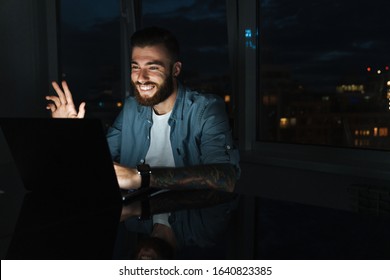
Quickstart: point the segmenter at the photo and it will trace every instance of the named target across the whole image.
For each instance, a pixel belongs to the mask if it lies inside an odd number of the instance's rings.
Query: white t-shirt
[[[146,156],[145,161],[152,167],[174,167],[175,165],[172,150],[170,139],[170,127],[168,122],[171,112],[163,115],[157,115],[152,109],[153,113],[152,117],[153,121],[150,136],[150,146]],[[161,213],[159,214],[153,215],[153,224],[158,223],[171,227],[168,221],[169,213]]]
[[[153,121],[153,124],[151,128],[150,138],[150,146],[145,159],[146,163],[153,167],[173,167],[175,166],[171,144],[170,139],[170,125],[169,127],[168,122],[171,112],[167,113],[163,115],[157,115],[152,109],[153,113],[152,117]]]

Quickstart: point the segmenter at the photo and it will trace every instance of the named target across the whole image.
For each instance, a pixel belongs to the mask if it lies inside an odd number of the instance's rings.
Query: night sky
[[[144,12],[142,26],[148,26],[155,25],[167,28],[177,35],[181,45],[183,66],[182,78],[191,77],[204,78],[225,75],[229,75],[229,69],[226,21],[225,0],[182,1],[165,1],[163,6],[160,1],[150,0],[142,2]],[[94,94],[91,85],[100,82],[101,78],[92,73],[105,65],[109,68],[109,64],[115,62],[120,66],[119,13],[119,1],[108,1],[104,0],[94,1],[86,1],[68,0],[62,2],[61,10],[62,20],[62,65],[67,79],[73,81],[75,92],[80,92],[85,95]],[[119,69],[113,74],[120,78]]]
[[[322,85],[323,88],[334,89],[337,83],[349,76],[364,75],[367,65],[377,69],[382,69],[390,63],[390,42],[389,38],[390,32],[390,2],[385,0],[362,1],[342,0],[325,1],[321,0],[300,0],[296,1],[282,0],[261,0],[260,44],[270,47],[272,51],[272,57],[271,62],[278,64],[290,65],[295,77],[306,85],[315,86]]]
[[[383,68],[390,63],[390,37],[390,1],[384,0],[361,1],[345,0],[299,0],[295,1],[285,0],[260,0],[259,46],[261,51],[271,50],[262,62],[287,66],[295,80],[306,87],[316,90],[331,91],[348,77],[363,77],[367,66],[371,66],[374,70]],[[162,6],[159,0],[142,1],[143,9],[143,26],[156,25],[165,27],[173,31],[179,38],[183,52],[183,74],[190,76],[210,76],[228,74],[229,68],[227,38],[225,0],[178,1],[174,0],[164,1]],[[63,42],[63,52],[67,67],[66,72],[73,75],[81,75],[89,72],[79,67],[82,62],[93,70],[106,61],[119,60],[119,25],[118,21],[119,1],[94,0],[88,1],[67,0],[62,2],[63,33],[75,40]],[[87,50],[80,58],[78,53],[83,49]]]
[[[226,13],[225,0],[177,1],[164,1],[165,10],[160,10],[161,2],[156,0],[145,1],[143,8],[144,12],[144,25],[156,25],[165,27],[173,31],[178,37],[180,41],[183,54],[184,70],[205,76],[210,76],[223,73],[228,74],[229,68],[227,38]]]

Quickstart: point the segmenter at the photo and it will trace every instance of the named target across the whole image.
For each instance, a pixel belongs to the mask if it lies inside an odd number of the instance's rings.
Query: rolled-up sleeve
[[[199,134],[199,144],[201,156],[201,160],[203,164],[222,163],[229,163],[236,167],[237,178],[240,172],[239,163],[239,152],[233,140],[230,124],[226,110],[225,104],[223,100],[217,96],[213,98],[210,98],[199,115],[200,129]]]

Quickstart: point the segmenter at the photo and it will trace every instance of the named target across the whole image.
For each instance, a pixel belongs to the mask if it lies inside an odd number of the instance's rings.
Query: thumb
[[[79,107],[79,111],[77,115],[77,118],[84,118],[86,112],[85,108],[86,104],[85,102],[82,102]]]

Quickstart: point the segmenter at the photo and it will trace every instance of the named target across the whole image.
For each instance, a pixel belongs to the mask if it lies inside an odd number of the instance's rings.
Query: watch
[[[149,165],[147,164],[139,164],[141,165],[137,165],[138,174],[140,174],[141,178],[141,189],[149,187],[150,183],[150,179],[151,169]]]
[[[150,207],[149,198],[145,198],[147,199],[141,201],[141,215],[137,218],[140,220],[149,220],[151,217],[151,212]]]

